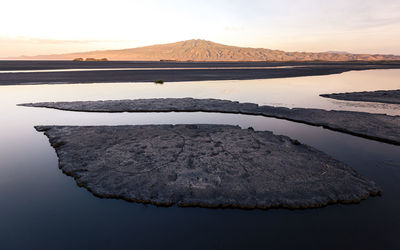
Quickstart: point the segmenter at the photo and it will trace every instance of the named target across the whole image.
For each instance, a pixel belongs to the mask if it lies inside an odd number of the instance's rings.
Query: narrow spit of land
[[[168,82],[220,80],[238,80],[261,79],[308,76],[336,74],[354,70],[385,69],[393,69],[400,68],[400,62],[285,62],[281,63],[267,62],[112,62],[82,62],[60,61],[0,61],[0,81],[0,85],[48,84],[71,83],[102,83],[125,82],[153,82],[158,79]],[[16,72],[14,71],[45,70],[56,70],[59,69],[64,70],[59,72]],[[77,69],[81,71],[65,71],[66,69]],[[140,68],[155,68],[151,70],[146,69],[140,70]],[[129,68],[135,68],[135,70],[129,70]]]
[[[346,165],[315,149],[284,136],[277,136],[268,131],[260,132],[228,125],[144,125],[140,126],[36,126],[37,131],[46,133],[59,158],[59,166],[64,173],[73,176],[79,186],[83,186],[99,197],[124,199],[130,201],[166,206],[170,205],[212,207],[265,208],[277,207],[296,208],[319,207],[334,203],[356,203],[365,198],[379,194],[380,190],[375,183],[361,176]]]
[[[391,116],[383,114],[374,114],[362,112],[344,111],[330,111],[319,109],[295,108],[291,109],[283,107],[261,106],[251,103],[241,103],[227,100],[211,99],[175,98],[166,98],[164,99],[147,99],[125,100],[93,101],[63,102],[48,102],[19,104],[23,106],[51,108],[72,111],[95,112],[211,112],[234,113],[272,117],[318,126],[362,137],[397,145],[400,145],[400,116]]]
[[[340,100],[354,101],[371,102],[376,102],[394,104],[400,104],[400,89],[398,90],[388,90],[370,91],[356,92],[338,93],[326,94],[322,94],[319,96]]]

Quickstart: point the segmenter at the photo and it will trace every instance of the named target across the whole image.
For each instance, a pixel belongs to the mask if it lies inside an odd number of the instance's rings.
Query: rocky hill
[[[18,59],[62,59],[71,60],[75,58],[106,58],[109,60],[121,60],[154,61],[165,60],[188,61],[313,61],[317,60],[324,61],[367,61],[400,60],[400,56],[388,55],[355,54],[331,52],[314,53],[304,52],[287,52],[279,50],[273,50],[261,48],[250,48],[231,46],[216,43],[204,40],[189,40],[180,42],[165,44],[148,46],[128,49],[116,50],[105,50],[77,53],[50,55],[45,55],[29,57],[22,57]]]

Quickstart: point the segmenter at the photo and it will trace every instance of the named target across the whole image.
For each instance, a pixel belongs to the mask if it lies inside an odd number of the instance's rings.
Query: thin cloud
[[[124,43],[129,41],[123,40],[72,40],[52,39],[40,38],[20,37],[0,37],[0,41],[5,42],[29,43],[34,44],[52,44],[56,45],[65,44],[83,44],[102,43]]]

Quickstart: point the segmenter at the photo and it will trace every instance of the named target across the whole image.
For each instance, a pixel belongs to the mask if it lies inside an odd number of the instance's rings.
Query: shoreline
[[[0,86],[17,85],[54,84],[70,84],[101,83],[130,82],[153,82],[160,79],[166,82],[203,81],[228,80],[241,80],[286,78],[308,76],[314,76],[338,74],[351,71],[382,69],[400,69],[400,63],[329,63],[291,63],[287,64],[277,63],[270,64],[266,63],[199,63],[143,62],[131,62],[125,63],[115,62],[95,62],[86,64],[81,67],[76,67],[80,63],[64,62],[50,66],[51,62],[47,61],[42,65],[35,65],[27,66],[26,62],[19,65],[17,62],[13,62],[8,66],[0,61],[0,71],[4,71],[0,74]],[[21,72],[25,70],[50,70],[50,72]],[[77,69],[82,71],[68,71],[68,69]],[[59,72],[51,72],[51,70],[64,70]],[[133,67],[136,70],[128,70]],[[103,68],[107,70],[99,70]]]

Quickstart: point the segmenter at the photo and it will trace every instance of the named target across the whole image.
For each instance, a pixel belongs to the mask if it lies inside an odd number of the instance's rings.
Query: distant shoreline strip
[[[0,71],[0,73],[35,73],[58,72],[67,72],[90,71],[134,71],[165,70],[220,70],[253,69],[279,69],[292,68],[305,67],[303,66],[268,66],[264,67],[193,67],[189,68],[185,67],[176,68],[172,67],[166,68],[87,68],[83,69],[79,68],[73,69],[56,69],[34,70],[11,70],[7,71],[7,70]]]

